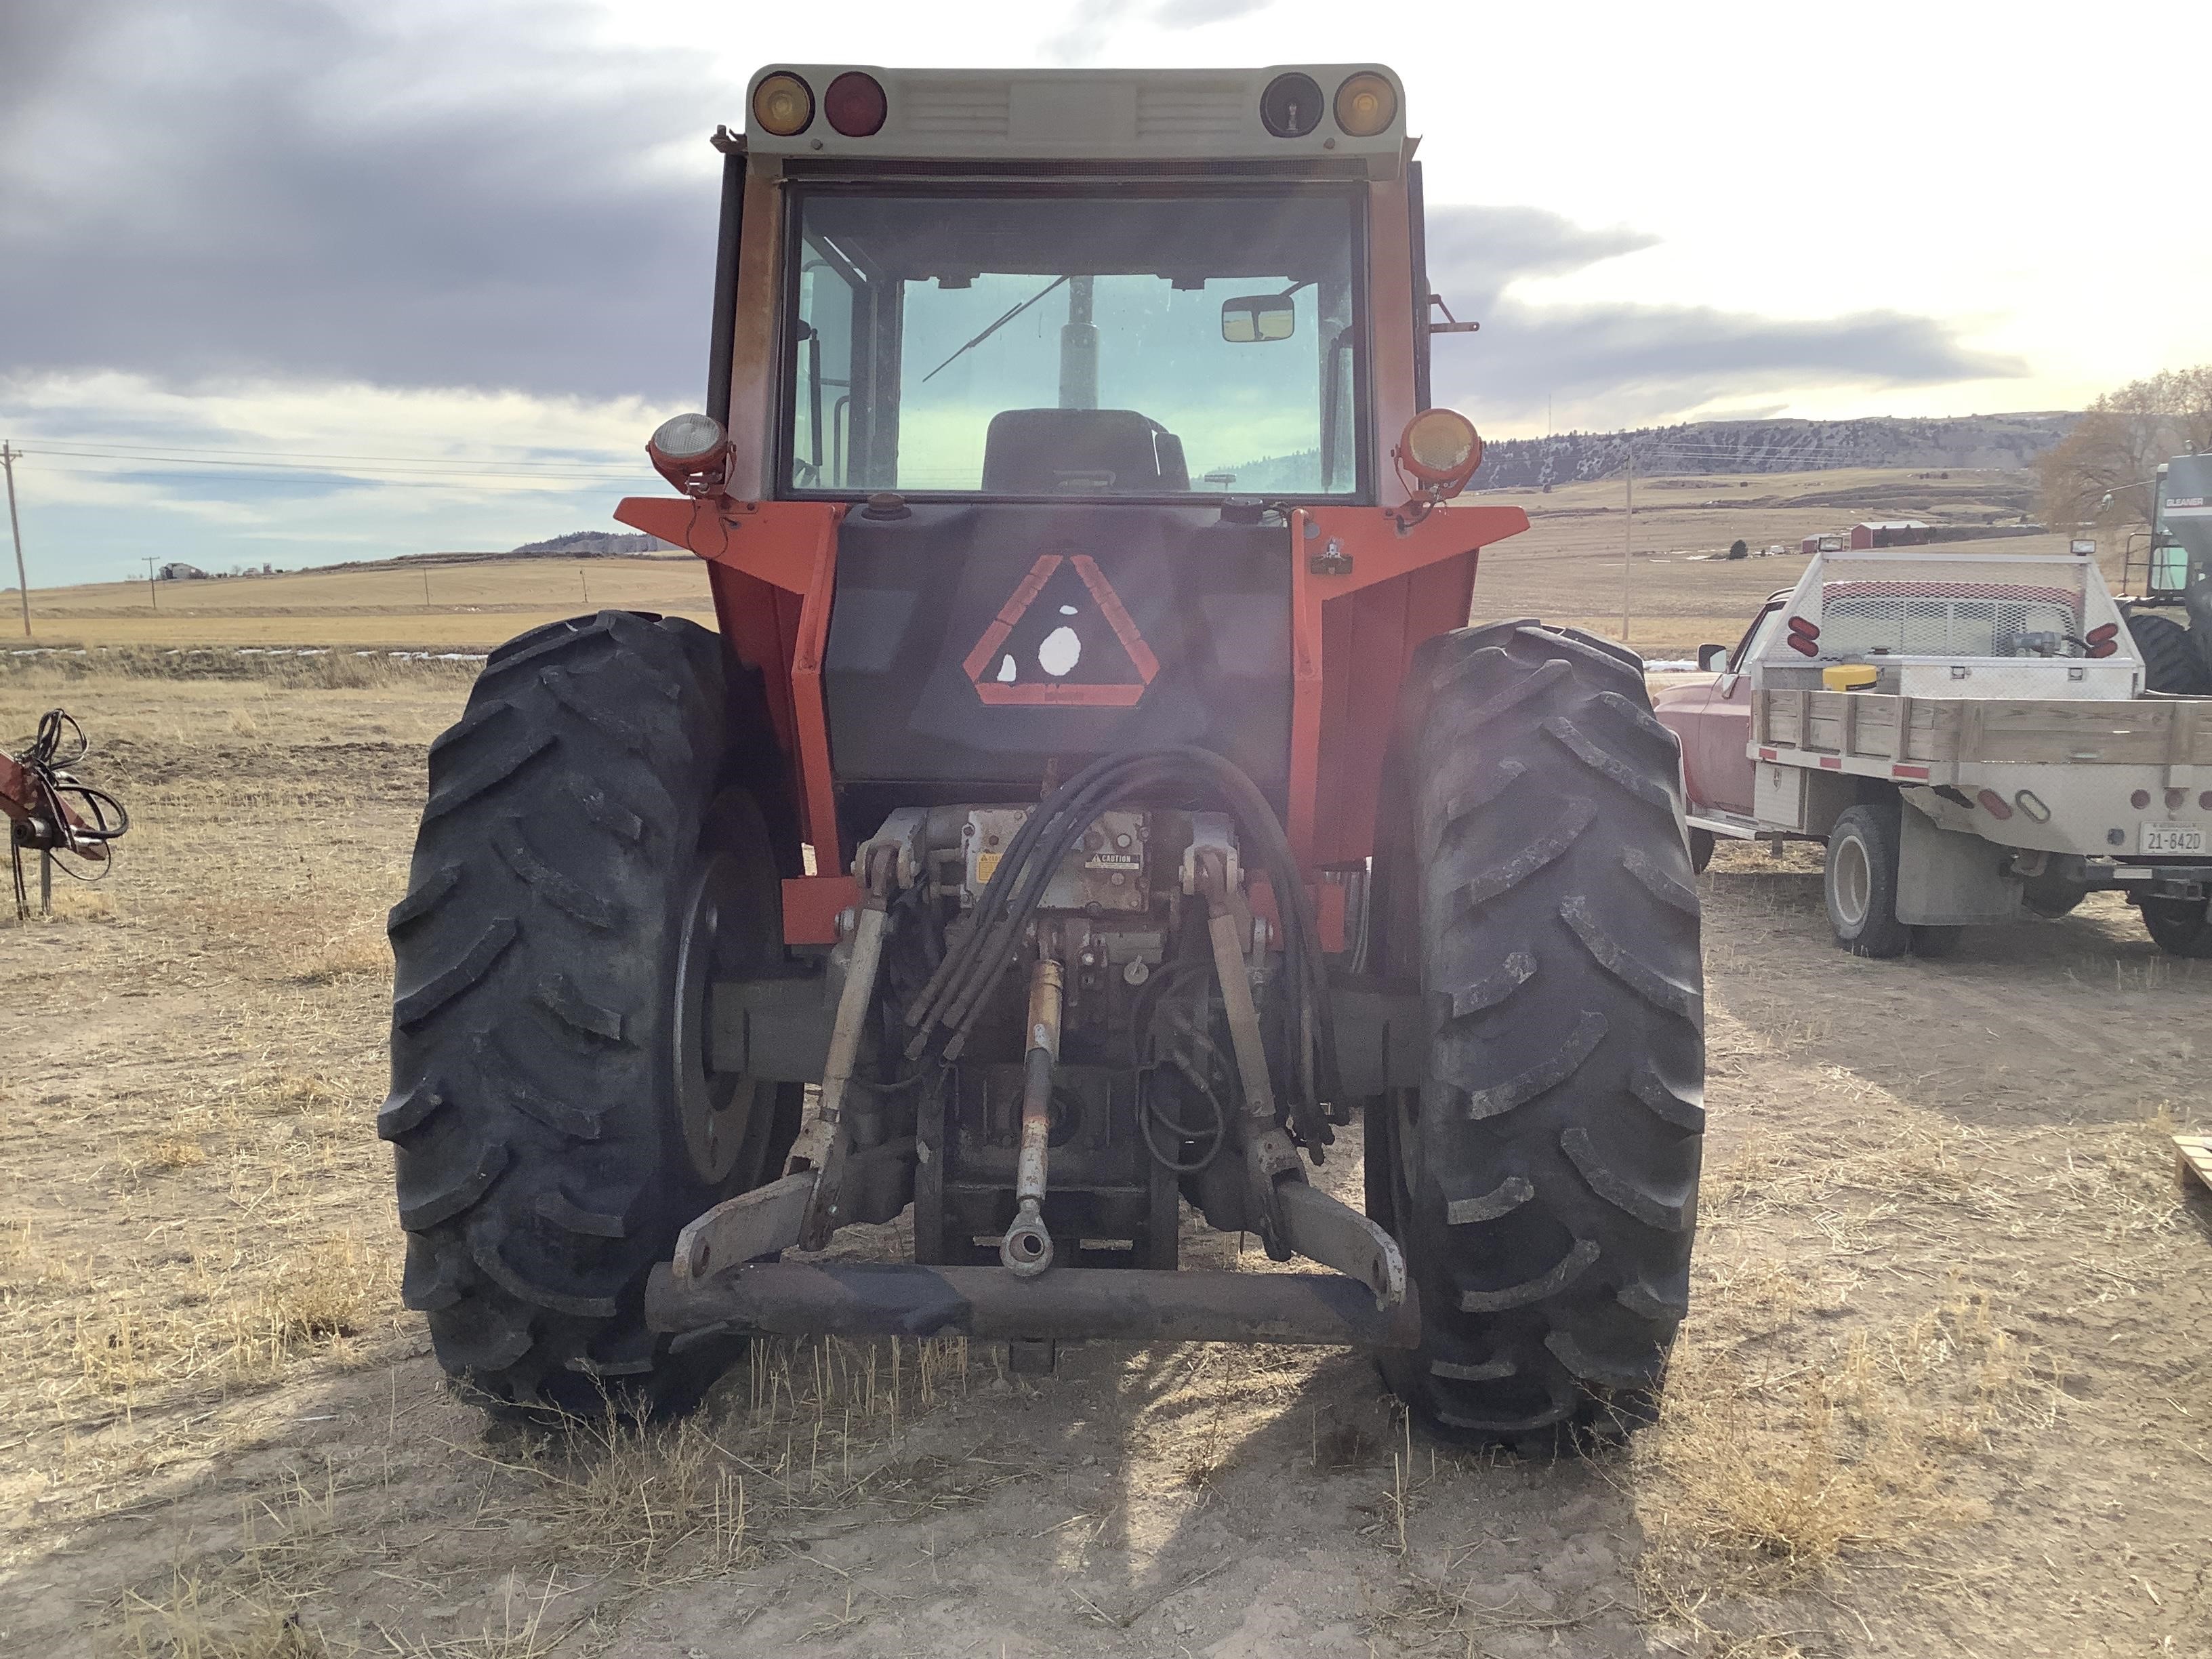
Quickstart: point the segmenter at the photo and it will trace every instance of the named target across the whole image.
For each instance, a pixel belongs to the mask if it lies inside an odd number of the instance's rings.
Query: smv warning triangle
[[[1126,708],[1136,705],[1158,672],[1159,664],[1109,582],[1091,556],[1048,554],[1039,557],[964,660],[963,668],[983,702],[994,705],[1068,705]]]

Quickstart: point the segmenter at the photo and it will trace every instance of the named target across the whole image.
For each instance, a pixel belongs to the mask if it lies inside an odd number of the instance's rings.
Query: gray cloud
[[[1659,237],[1623,228],[1594,229],[1577,225],[1557,214],[1535,207],[1442,205],[1431,203],[1426,211],[1426,248],[1431,273],[1458,283],[1471,300],[1490,304],[1510,282],[1528,277],[1565,274],[1609,258],[1657,245]]]
[[[1627,229],[1591,230],[1538,208],[1431,205],[1427,213],[1430,284],[1462,316],[1482,322],[1474,337],[1442,337],[1436,354],[1438,399],[1498,416],[1526,416],[1541,410],[1555,393],[1562,401],[1600,402],[1621,422],[1680,411],[1720,396],[1806,383],[1905,386],[2024,374],[2024,362],[1962,347],[1950,327],[1935,319],[1882,311],[1814,319],[1782,319],[1712,308],[1620,303],[1534,306],[1508,291],[1522,278],[1561,275],[1656,244],[1657,238]]]
[[[1267,9],[1273,0],[1073,0],[1063,27],[1044,40],[1042,50],[1052,62],[1069,65],[1087,64],[1095,60],[1118,28],[1133,18],[1143,17],[1170,31],[1190,29],[1255,14]]]
[[[609,49],[592,37],[595,14],[576,4],[436,9],[427,0],[370,9],[344,0],[0,0],[0,316],[7,331],[0,373],[121,368],[176,384],[203,377],[256,375],[690,401],[702,381],[718,166],[703,135],[738,110],[740,86],[702,80],[691,54]],[[1553,394],[1637,417],[1686,408],[1714,396],[1808,384],[1922,385],[2021,372],[2019,363],[1966,350],[1937,320],[1885,313],[1800,321],[1700,308],[1620,305],[1533,306],[1514,296],[1516,281],[1568,272],[1653,245],[1649,234],[1581,227],[1537,208],[1437,206],[1429,217],[1431,284],[1484,331],[1439,343],[1437,391],[1492,416],[1528,415]],[[1139,15],[1182,27],[1245,14],[1264,0],[1097,0],[1077,9],[1049,49],[1069,60],[1095,54],[1122,21]]]
[[[185,15],[158,0],[112,0],[107,4],[43,6],[27,14],[39,66],[0,113],[0,308],[12,320],[6,366],[13,371],[120,367],[173,379],[268,372],[397,385],[489,386],[568,393],[693,396],[702,379],[716,191],[706,132],[739,106],[740,88],[702,83],[690,56],[604,51],[586,40],[589,14],[568,5],[475,13],[347,11],[336,5],[209,0]],[[4,60],[14,62],[19,15],[11,11]]]
[[[1138,10],[1138,0],[1077,0],[1070,8],[1066,24],[1041,44],[1044,55],[1055,63],[1066,65],[1085,64],[1096,58],[1115,30]]]
[[[1267,9],[1273,0],[1161,0],[1152,14],[1156,22],[1170,29],[1191,28],[1249,15]]]

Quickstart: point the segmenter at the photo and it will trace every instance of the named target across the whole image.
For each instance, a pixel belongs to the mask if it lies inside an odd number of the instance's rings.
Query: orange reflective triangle
[[[982,702],[992,705],[1134,706],[1158,672],[1158,661],[1093,557],[1049,554],[1039,556],[962,665]]]

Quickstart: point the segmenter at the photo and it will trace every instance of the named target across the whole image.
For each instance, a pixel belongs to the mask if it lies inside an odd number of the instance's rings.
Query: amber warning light
[[[805,81],[794,75],[781,72],[766,76],[755,89],[752,102],[752,118],[763,131],[778,137],[790,137],[803,132],[811,123],[814,110],[812,92]]]

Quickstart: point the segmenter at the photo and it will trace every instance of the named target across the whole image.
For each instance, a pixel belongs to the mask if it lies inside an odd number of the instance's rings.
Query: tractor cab
[[[708,539],[690,502],[627,501],[617,516],[707,554],[726,632],[769,676],[807,838],[822,868],[845,870],[853,848],[895,808],[1000,797],[1114,751],[1191,743],[1224,753],[1259,784],[1309,867],[1352,863],[1370,853],[1380,747],[1321,743],[1323,705],[1388,707],[1413,639],[1362,652],[1353,639],[1415,609],[1432,631],[1465,619],[1478,546],[1526,527],[1519,508],[1432,510],[1461,491],[1481,457],[1473,425],[1429,404],[1431,336],[1468,325],[1432,319],[1420,226],[1421,183],[1395,76],[1376,64],[1216,71],[926,71],[828,65],[772,66],[751,82],[746,132],[720,135],[726,167],[708,408],[655,435],[655,464],[695,501],[720,501]],[[799,635],[821,630],[822,744],[781,698],[793,624],[834,568]],[[790,596],[763,606],[756,581]]]

